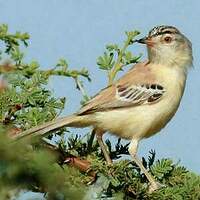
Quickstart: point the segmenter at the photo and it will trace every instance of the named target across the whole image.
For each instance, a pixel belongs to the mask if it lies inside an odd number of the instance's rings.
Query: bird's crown
[[[180,34],[180,31],[175,27],[171,26],[161,25],[162,26],[157,26],[150,30],[148,36],[150,37],[154,37],[160,35],[167,34],[165,33],[172,34]]]

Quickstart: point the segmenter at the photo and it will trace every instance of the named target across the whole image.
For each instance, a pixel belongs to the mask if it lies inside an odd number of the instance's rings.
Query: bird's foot
[[[162,189],[160,188],[167,187],[165,185],[161,184],[158,182],[152,182],[154,183],[150,183],[149,189],[148,192],[151,193],[152,193],[157,190]]]

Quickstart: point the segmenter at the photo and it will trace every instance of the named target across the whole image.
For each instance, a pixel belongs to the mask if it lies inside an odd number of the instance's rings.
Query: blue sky
[[[30,46],[25,52],[28,60],[38,60],[43,68],[53,67],[61,56],[65,58],[69,61],[71,67],[76,68],[87,67],[91,73],[92,83],[85,82],[89,95],[93,95],[106,85],[106,80],[104,72],[100,71],[96,64],[96,58],[103,53],[106,43],[121,43],[124,38],[124,31],[138,29],[145,35],[153,26],[164,24],[177,26],[193,43],[194,57],[194,67],[190,72],[185,93],[180,107],[176,115],[166,128],[155,136],[142,142],[139,149],[139,156],[145,156],[150,149],[155,149],[157,153],[157,157],[168,157],[172,158],[176,161],[181,160],[181,164],[183,164],[196,172],[200,173],[200,158],[199,154],[200,150],[200,105],[199,101],[200,97],[200,72],[199,68],[200,58],[200,44],[199,37],[200,27],[199,12],[200,2],[197,0],[164,0],[166,1],[154,0],[149,1],[141,0],[114,0],[40,0],[36,1],[32,0],[0,0],[0,23],[7,23],[12,31],[19,30],[25,32],[29,32],[31,36]],[[50,86],[54,91],[57,96],[66,96],[68,101],[64,115],[76,111],[79,107],[81,96],[72,85],[72,80],[58,77],[51,81]],[[137,45],[131,49],[135,54],[142,53],[145,60],[146,50],[144,46]]]

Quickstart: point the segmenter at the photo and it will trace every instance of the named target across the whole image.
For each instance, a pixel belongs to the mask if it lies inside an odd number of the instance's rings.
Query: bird
[[[78,128],[92,126],[94,130],[97,139],[107,162],[110,164],[112,163],[102,137],[104,133],[108,132],[122,138],[130,140],[130,142],[128,150],[133,160],[145,175],[149,183],[149,190],[154,191],[162,187],[147,170],[143,165],[137,154],[139,142],[143,139],[152,136],[160,131],[171,119],[175,114],[180,104],[184,91],[188,72],[193,63],[192,49],[192,45],[188,38],[175,27],[167,25],[161,25],[152,28],[146,36],[134,41],[146,45],[148,57],[147,61],[140,62],[134,65],[127,73],[107,87],[103,89],[83,106],[80,110],[69,116],[59,118],[22,132],[16,136],[16,140],[32,136],[44,136],[52,131],[62,127],[76,127]]]

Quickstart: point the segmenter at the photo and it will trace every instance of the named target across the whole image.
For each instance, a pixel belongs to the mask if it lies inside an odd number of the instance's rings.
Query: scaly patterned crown
[[[154,27],[154,28],[149,31],[149,35],[147,36],[152,37],[168,33],[169,34],[180,34],[180,31],[176,28],[172,26],[161,25],[161,26]]]

